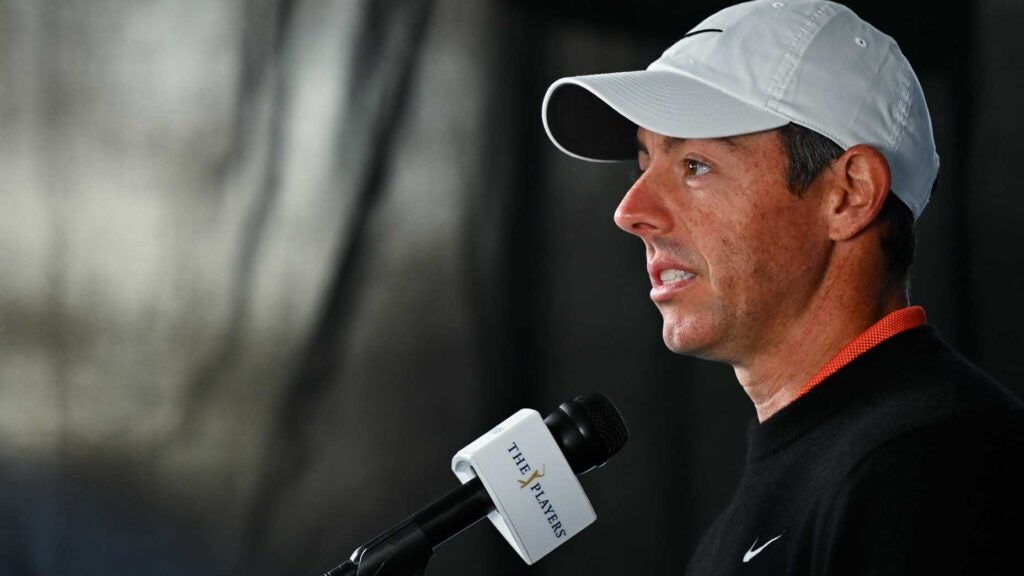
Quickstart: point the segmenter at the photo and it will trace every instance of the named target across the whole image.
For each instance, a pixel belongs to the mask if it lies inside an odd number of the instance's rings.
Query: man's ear
[[[850,148],[834,161],[831,167],[832,181],[827,192],[828,196],[826,203],[829,222],[829,237],[834,240],[846,240],[852,238],[868,227],[880,211],[889,192],[890,178],[888,163],[882,154],[874,148],[866,145],[857,145]]]

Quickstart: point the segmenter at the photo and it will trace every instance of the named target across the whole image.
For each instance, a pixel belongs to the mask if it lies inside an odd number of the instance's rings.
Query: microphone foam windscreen
[[[625,422],[616,406],[605,395],[595,392],[576,397],[574,401],[583,409],[593,429],[595,434],[602,444],[605,451],[602,461],[606,460],[619,451],[624,445],[628,439],[629,435]]]

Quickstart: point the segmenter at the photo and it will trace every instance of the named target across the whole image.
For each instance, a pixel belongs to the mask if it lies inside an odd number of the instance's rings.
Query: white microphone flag
[[[487,517],[527,564],[533,564],[582,530],[597,518],[593,508],[560,448],[538,412],[531,409],[522,409],[488,432],[456,453],[452,462],[452,470],[463,484],[478,476],[496,507]]]

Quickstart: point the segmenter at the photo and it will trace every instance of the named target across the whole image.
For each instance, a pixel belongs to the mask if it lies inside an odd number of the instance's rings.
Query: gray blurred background
[[[0,574],[319,574],[344,560],[355,547],[458,483],[449,469],[452,454],[522,406],[548,412],[563,401],[590,390],[604,392],[619,405],[633,436],[621,454],[582,481],[599,515],[598,522],[534,567],[526,567],[489,524],[479,524],[438,550],[427,575],[603,574],[680,572],[703,529],[731,494],[743,461],[745,425],[754,413],[728,367],[672,355],[660,343],[660,317],[649,300],[641,243],[614,228],[610,215],[629,182],[631,167],[585,164],[560,155],[544,137],[539,111],[544,89],[559,76],[640,68],[722,3],[709,1],[377,0],[0,0]],[[1024,5],[1013,0],[937,3],[918,1],[848,3],[899,41],[925,86],[942,162],[939,188],[920,222],[912,297],[953,344],[1020,395],[1024,389],[1021,157]]]

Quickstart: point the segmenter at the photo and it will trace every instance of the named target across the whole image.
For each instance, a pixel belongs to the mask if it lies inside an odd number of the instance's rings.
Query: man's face
[[[646,245],[647,266],[652,284],[651,297],[663,316],[663,339],[672,351],[740,365],[753,362],[757,354],[781,341],[797,320],[805,317],[826,268],[829,244],[820,192],[814,183],[800,198],[789,190],[785,177],[787,163],[780,136],[774,130],[726,139],[684,140],[670,138],[641,129],[637,132],[641,175],[626,194],[614,215],[617,226],[641,238]]]

